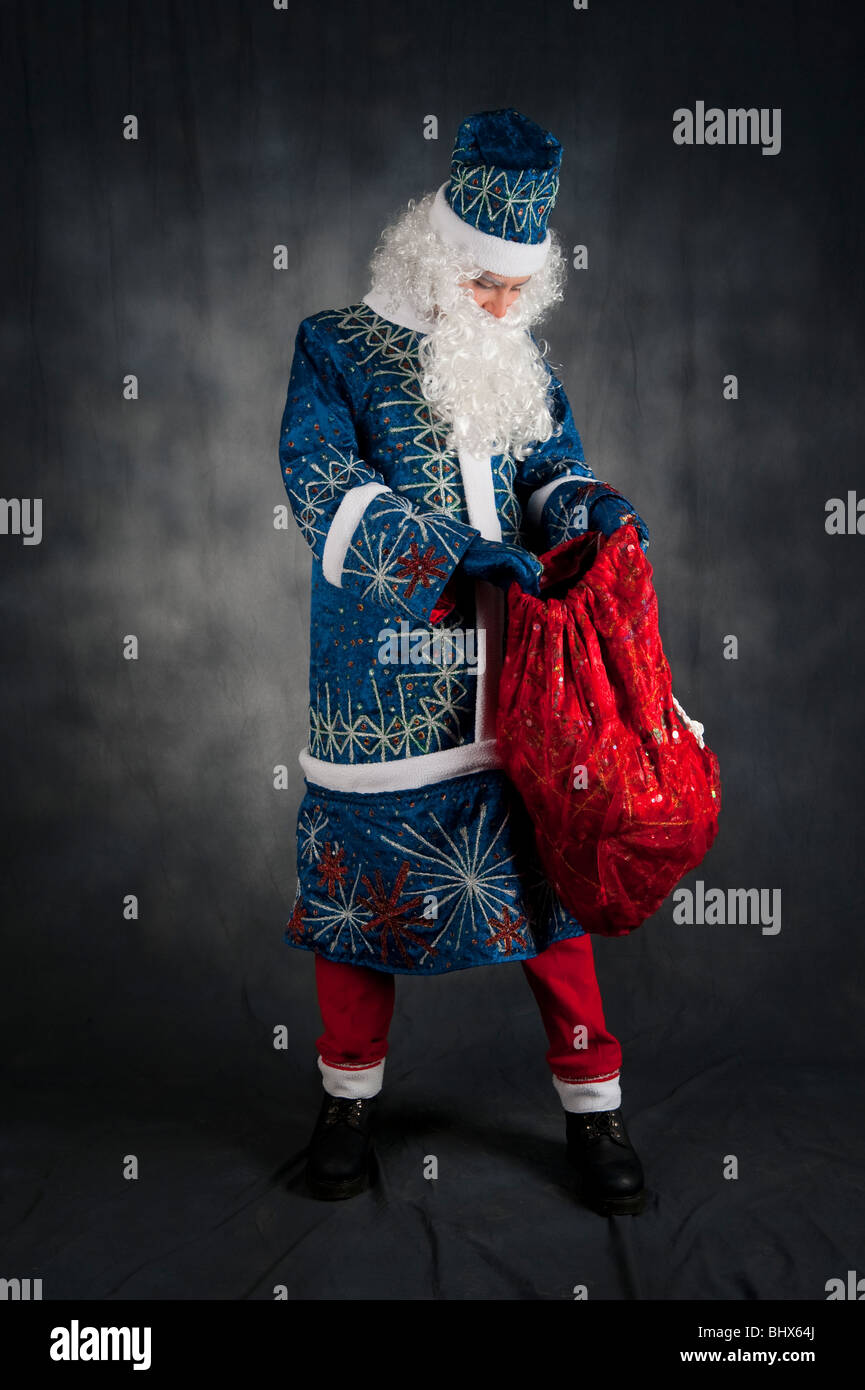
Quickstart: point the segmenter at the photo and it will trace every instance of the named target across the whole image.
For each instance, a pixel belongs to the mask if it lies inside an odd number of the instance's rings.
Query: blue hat
[[[512,108],[469,115],[460,126],[453,150],[449,180],[438,189],[430,214],[431,225],[450,244],[467,252],[485,269],[504,275],[530,274],[544,263],[551,243],[546,220],[557,199],[562,148],[555,136]]]

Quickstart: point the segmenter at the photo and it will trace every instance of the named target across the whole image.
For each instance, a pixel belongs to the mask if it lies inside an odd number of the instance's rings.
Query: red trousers
[[[538,1004],[549,1043],[546,1059],[565,1109],[592,1110],[615,1108],[618,1103],[618,1081],[621,1064],[621,1045],[606,1028],[598,982],[595,973],[591,936],[587,934],[552,944],[533,959],[520,962]],[[363,1080],[357,1073],[370,1073],[367,1095],[378,1089],[388,1046],[388,1033],[395,1002],[395,976],[363,966],[340,963],[315,955],[316,981],[324,1031],[318,1039],[319,1065],[329,1090],[327,1069],[354,1074],[352,1082],[346,1076],[346,1089],[334,1088],[334,1094],[363,1094]]]

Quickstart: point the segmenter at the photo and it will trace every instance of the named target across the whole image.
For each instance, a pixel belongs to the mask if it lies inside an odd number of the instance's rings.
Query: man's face
[[[496,454],[519,449],[536,440],[549,438],[552,423],[548,405],[549,375],[529,328],[539,315],[532,308],[531,290],[524,290],[531,276],[510,277],[484,269],[468,280],[447,265],[440,272],[444,306],[436,309],[434,329],[422,339],[423,392],[439,417],[450,425],[448,448],[465,448],[469,454]]]
[[[530,277],[505,277],[484,271],[481,276],[472,281],[467,282],[477,304],[496,318],[503,318],[511,304],[519,297],[521,287],[527,283]]]

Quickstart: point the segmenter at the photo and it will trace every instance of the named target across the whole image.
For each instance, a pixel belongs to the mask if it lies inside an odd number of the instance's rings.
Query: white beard
[[[448,302],[440,311],[432,331],[420,342],[421,389],[438,417],[451,427],[447,437],[447,447],[477,454],[509,454],[521,459],[530,451],[528,446],[549,439],[555,427],[546,402],[550,378],[542,357],[528,333],[529,315],[518,298],[500,320],[478,305],[467,285],[455,286],[446,295]]]

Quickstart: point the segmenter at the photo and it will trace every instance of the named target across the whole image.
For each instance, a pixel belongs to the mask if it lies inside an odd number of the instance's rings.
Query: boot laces
[[[363,1115],[366,1102],[364,1098],[332,1097],[328,1105],[324,1119],[324,1126],[329,1127],[342,1123],[356,1129],[362,1128]]]
[[[580,1134],[587,1139],[596,1139],[606,1134],[620,1143],[627,1143],[620,1115],[615,1111],[602,1111],[600,1112],[583,1112],[576,1116]]]

